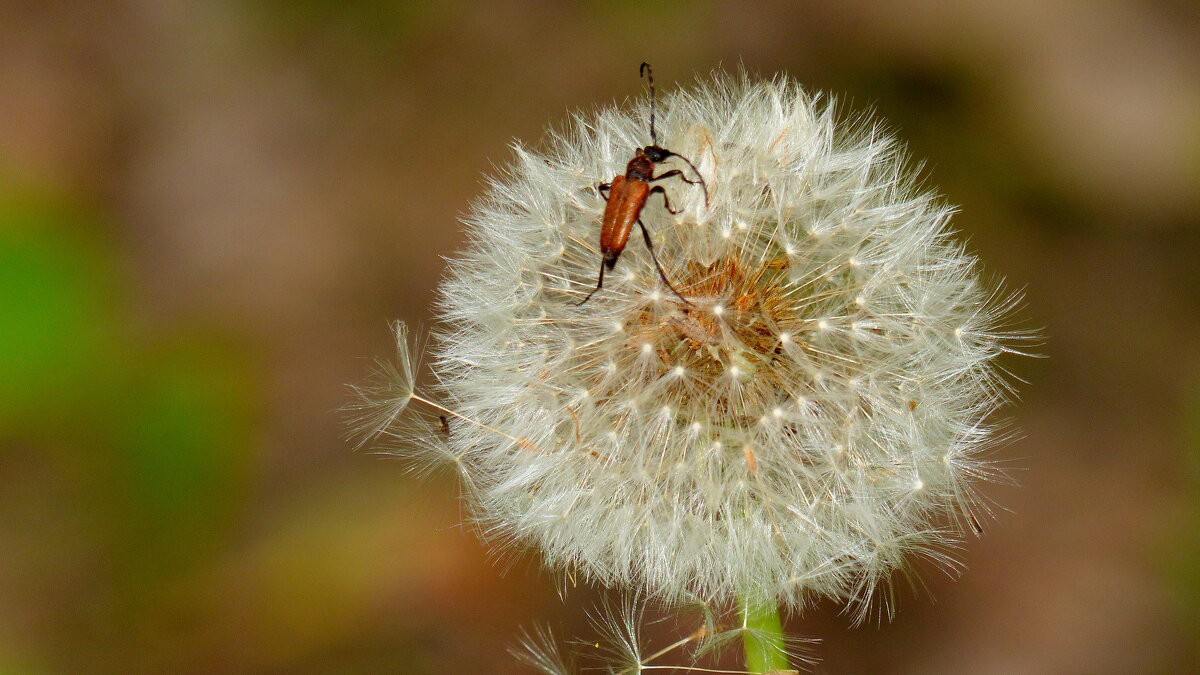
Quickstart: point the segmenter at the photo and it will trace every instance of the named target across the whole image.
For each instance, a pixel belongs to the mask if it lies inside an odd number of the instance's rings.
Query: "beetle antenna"
[[[640,67],[639,73],[640,77],[648,77],[649,88],[650,92],[650,126],[652,146],[657,146],[655,123],[656,96],[651,65],[643,61]]]

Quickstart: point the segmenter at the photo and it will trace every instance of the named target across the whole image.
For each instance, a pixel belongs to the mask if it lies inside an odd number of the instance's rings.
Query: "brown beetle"
[[[627,244],[634,222],[639,226],[658,273],[666,285],[686,304],[690,304],[668,280],[655,254],[650,235],[639,217],[650,195],[654,193],[662,194],[665,208],[674,215],[680,212],[671,207],[664,188],[660,185],[651,187],[650,183],[676,177],[688,184],[700,185],[704,191],[706,207],[709,203],[706,182],[691,161],[684,157],[657,145],[655,125],[655,92],[651,66],[643,61],[640,68],[640,76],[648,78],[651,97],[650,127],[652,145],[636,149],[634,156],[627,165],[625,174],[614,177],[611,183],[602,183],[596,189],[607,201],[603,217],[600,239],[602,258],[597,285],[577,306],[581,306],[602,288],[605,270],[612,270]],[[653,175],[655,164],[664,162],[672,157],[677,157],[691,168],[699,180],[690,180],[677,168],[657,176]]]

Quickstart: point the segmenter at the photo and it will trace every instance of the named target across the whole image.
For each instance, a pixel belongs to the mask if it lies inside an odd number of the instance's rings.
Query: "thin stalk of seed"
[[[542,450],[529,440],[524,438],[516,437],[465,416],[451,409],[413,393],[410,398],[444,412],[468,423],[499,435],[512,441],[521,447],[529,449],[536,449],[540,451]]]

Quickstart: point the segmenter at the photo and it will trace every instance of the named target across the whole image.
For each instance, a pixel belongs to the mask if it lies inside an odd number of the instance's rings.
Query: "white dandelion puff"
[[[1000,295],[981,280],[977,260],[954,239],[948,224],[954,209],[920,186],[900,145],[869,117],[839,123],[833,102],[807,93],[784,76],[768,82],[721,74],[658,101],[657,130],[660,144],[690,159],[707,190],[675,179],[661,182],[676,215],[652,198],[641,215],[664,273],[636,234],[601,289],[578,306],[596,287],[599,230],[606,202],[596,185],[622,173],[633,149],[646,145],[648,106],[575,118],[538,152],[522,147],[466,218],[469,245],[448,261],[432,348],[436,406],[455,419],[441,451],[460,465],[474,515],[485,533],[502,542],[534,547],[556,569],[659,600],[758,598],[796,611],[819,595],[861,604],[914,554],[950,567],[960,524],[979,522],[978,482],[999,475],[983,454],[997,441],[992,414],[1012,392],[994,360],[1029,335],[1000,329],[1020,297]],[[412,397],[411,375],[400,375],[394,397],[367,389],[362,429],[381,434]],[[667,158],[660,171],[692,168]]]

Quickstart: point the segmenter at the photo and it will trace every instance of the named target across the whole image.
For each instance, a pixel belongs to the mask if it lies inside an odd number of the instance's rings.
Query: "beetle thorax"
[[[627,180],[638,180],[647,182],[653,177],[654,167],[654,162],[639,148],[634,156],[627,165],[625,176]]]

